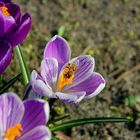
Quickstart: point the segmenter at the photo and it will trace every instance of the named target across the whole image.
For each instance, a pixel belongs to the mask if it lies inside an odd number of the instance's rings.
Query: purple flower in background
[[[6,93],[0,96],[0,140],[50,140],[51,138],[51,134],[49,129],[45,126],[49,118],[49,107],[48,103],[41,100],[27,100],[23,102],[20,99],[20,98],[13,93]]]
[[[26,37],[30,30],[31,26],[31,18],[29,14],[27,13],[26,13],[22,16],[20,7],[17,5],[13,3],[9,0],[0,0],[0,74],[2,74],[9,64],[11,60],[12,56],[12,49],[17,45],[21,43]]]
[[[42,60],[41,67],[41,76],[36,73],[38,72],[34,71],[33,71],[31,75],[31,79],[30,83],[32,87],[32,90],[37,94],[51,98],[58,98],[66,103],[79,103],[82,99],[86,98],[90,98],[100,93],[101,91],[105,86],[105,81],[103,77],[98,73],[97,72],[93,72],[94,70],[95,64],[94,60],[91,56],[87,55],[82,55],[78,57],[74,58],[70,60],[71,54],[71,52],[67,42],[61,37],[56,35],[50,40],[45,49],[44,54],[44,59]]]
[[[12,1],[10,0],[0,0],[0,2],[9,3]]]

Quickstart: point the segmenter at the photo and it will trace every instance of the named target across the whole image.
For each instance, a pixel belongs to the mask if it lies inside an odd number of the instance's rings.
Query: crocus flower
[[[58,98],[63,101],[67,103],[79,103],[82,99],[86,98],[90,98],[96,95],[101,92],[105,85],[105,81],[103,77],[98,73],[94,71],[95,63],[93,57],[92,57],[88,55],[82,55],[78,57],[74,58],[70,60],[71,54],[71,52],[67,42],[61,37],[56,35],[50,40],[46,46],[44,53],[44,59],[42,60],[41,67],[41,75],[38,75],[36,71],[34,70],[31,75],[31,79],[30,83],[32,87],[32,90],[37,94],[51,98]]]
[[[0,96],[0,140],[50,140],[51,138],[51,134],[48,128],[45,126],[49,118],[49,107],[48,103],[41,100],[27,100],[23,102],[22,102],[18,96],[13,93],[9,92],[11,93],[6,93]]]
[[[31,27],[31,18],[29,14],[30,13],[26,13],[22,16],[20,7],[16,4],[13,3],[9,0],[0,0],[0,74],[2,74],[9,64],[11,60],[12,56],[12,49],[17,45],[21,43],[26,37],[29,32],[29,31]]]

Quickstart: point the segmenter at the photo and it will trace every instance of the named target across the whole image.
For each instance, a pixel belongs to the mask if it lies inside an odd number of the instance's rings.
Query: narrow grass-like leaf
[[[85,118],[87,119],[82,119],[72,120],[59,124],[56,125],[50,128],[52,132],[53,131],[54,133],[54,131],[58,131],[63,130],[77,126],[88,124],[107,123],[118,123],[125,122],[129,122],[133,119],[129,118]]]
[[[19,74],[9,81],[0,87],[0,94],[5,93],[3,92],[7,91],[7,89],[11,87],[17,80],[21,78],[22,74],[21,76],[21,73]]]
[[[59,121],[61,121],[65,119],[68,119],[70,117],[67,113],[67,115],[62,116],[49,121],[47,124],[51,124],[52,123],[53,124]]]
[[[30,77],[29,70],[26,64],[23,54],[22,50],[20,46],[17,46],[15,49],[17,57],[18,57],[20,65],[20,67],[23,79],[23,84],[26,85],[29,83]]]

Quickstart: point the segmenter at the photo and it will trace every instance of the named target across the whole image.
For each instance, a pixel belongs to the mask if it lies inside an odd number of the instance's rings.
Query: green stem
[[[61,124],[57,124],[57,125],[50,128],[50,130],[54,132],[55,131],[66,130],[64,129],[71,128],[77,126],[78,126],[86,124],[102,123],[115,123],[128,122],[132,121],[132,118],[88,118],[90,119],[86,118],[88,119],[84,119],[72,120],[68,121]]]
[[[26,85],[28,84],[30,79],[30,75],[29,70],[25,61],[22,50],[20,46],[17,46],[15,49],[16,54],[19,60],[21,73],[22,73],[23,80],[23,84]]]

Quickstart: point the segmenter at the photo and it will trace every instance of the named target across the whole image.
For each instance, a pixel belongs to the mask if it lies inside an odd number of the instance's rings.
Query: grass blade
[[[11,87],[17,80],[21,78],[21,76],[23,75],[19,74],[12,79],[0,87],[0,94],[5,93],[3,92],[7,91],[7,89]]]
[[[77,126],[88,124],[101,123],[118,123],[125,122],[129,122],[133,119],[131,118],[85,118],[87,119],[82,119],[72,120],[65,122],[61,124],[59,124],[50,128],[50,130],[54,132],[55,131],[59,131],[63,130]]]

